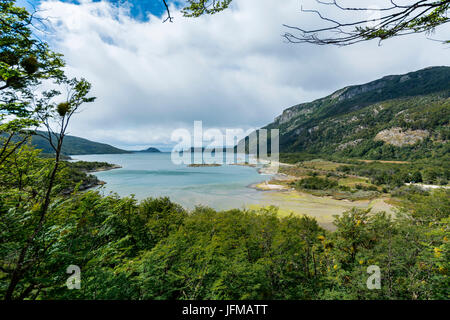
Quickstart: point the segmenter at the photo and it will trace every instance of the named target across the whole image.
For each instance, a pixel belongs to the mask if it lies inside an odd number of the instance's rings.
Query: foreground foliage
[[[336,232],[323,230],[314,219],[304,216],[277,217],[277,208],[253,210],[233,210],[220,212],[200,206],[190,213],[167,198],[149,199],[139,202],[133,198],[120,198],[114,195],[103,197],[97,192],[74,193],[69,197],[59,195],[65,180],[62,168],[57,179],[53,197],[46,219],[24,261],[27,267],[13,294],[13,299],[448,299],[449,243],[449,219],[450,207],[449,192],[444,190],[421,194],[410,194],[404,200],[404,207],[397,217],[355,209],[335,218]],[[52,169],[18,157],[18,161],[29,170],[21,184],[12,180],[0,193],[0,295],[4,296],[21,249],[25,244],[39,216],[39,177],[46,177],[45,171]],[[381,269],[381,290],[369,290],[366,285],[368,265],[378,265]],[[81,290],[68,290],[66,270],[71,264],[81,267]],[[28,158],[39,157],[35,151],[28,150]],[[10,169],[2,166],[2,176]],[[40,159],[44,163],[49,159]]]

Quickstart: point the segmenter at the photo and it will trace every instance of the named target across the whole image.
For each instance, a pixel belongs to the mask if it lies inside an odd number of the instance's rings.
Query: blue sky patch
[[[163,16],[166,14],[166,10],[162,0],[93,0],[93,2],[107,1],[115,5],[122,6],[129,6],[131,15],[134,18],[141,21],[146,20],[149,13],[158,16]],[[36,6],[42,1],[40,0],[18,0],[17,4],[24,6],[31,10],[33,5]],[[59,0],[63,2],[76,3],[81,3],[77,0]],[[168,3],[172,3],[179,4],[184,1],[172,0],[168,0]]]

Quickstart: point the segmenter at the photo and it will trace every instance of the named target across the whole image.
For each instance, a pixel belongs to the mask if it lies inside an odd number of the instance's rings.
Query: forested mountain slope
[[[64,141],[62,149],[62,153],[66,155],[72,155],[95,154],[112,154],[129,153],[129,151],[123,150],[112,146],[107,144],[92,141],[82,138],[74,136],[67,135],[64,139]],[[48,154],[54,153],[54,151],[51,147],[48,141],[39,135],[33,135],[32,140],[32,144],[38,149],[42,149],[42,152]],[[41,132],[37,132],[41,134],[45,134],[47,133]]]
[[[381,79],[362,85],[346,87],[328,96],[309,103],[300,104],[287,109],[272,123],[264,127],[267,129],[280,128],[280,152],[304,152],[321,154],[330,154],[371,159],[415,159],[429,157],[441,157],[449,153],[448,140],[450,136],[449,120],[450,116],[450,67],[432,67],[402,75],[385,76]]]

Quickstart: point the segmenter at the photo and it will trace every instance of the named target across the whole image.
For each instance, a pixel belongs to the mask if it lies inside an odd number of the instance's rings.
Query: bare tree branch
[[[374,39],[384,40],[390,38],[415,33],[430,33],[438,26],[450,22],[450,19],[447,14],[450,6],[450,0],[419,0],[409,5],[400,5],[393,0],[389,0],[390,5],[383,8],[373,8],[347,7],[341,4],[336,0],[329,2],[325,2],[320,0],[316,0],[318,4],[326,6],[332,6],[343,12],[373,12],[380,15],[376,17],[347,22],[343,22],[326,16],[317,10],[300,8],[302,12],[315,14],[323,21],[330,25],[310,30],[299,27],[288,25],[283,25],[293,32],[286,32],[283,36],[288,42],[295,43],[308,43],[320,45],[326,45],[330,44],[340,46],[344,46]]]
[[[167,14],[167,18],[162,22],[170,21],[168,22],[173,22],[173,16],[172,18],[171,13],[168,5],[166,1],[167,0],[163,0],[163,2],[165,6]]]

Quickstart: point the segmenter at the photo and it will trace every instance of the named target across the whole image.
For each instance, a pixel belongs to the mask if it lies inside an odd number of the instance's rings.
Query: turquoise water
[[[223,165],[219,167],[189,167],[185,164],[177,165],[172,162],[170,153],[133,153],[131,154],[103,155],[75,155],[71,157],[75,160],[94,161],[102,161],[119,165],[123,168],[94,173],[99,179],[106,182],[105,186],[99,188],[100,192],[106,195],[113,192],[125,197],[134,194],[137,199],[143,199],[149,197],[169,196],[171,200],[191,209],[198,205],[206,205],[219,210],[235,208],[242,208],[248,205],[259,203],[262,193],[247,186],[270,179],[267,175],[260,175],[255,168],[232,165]]]

